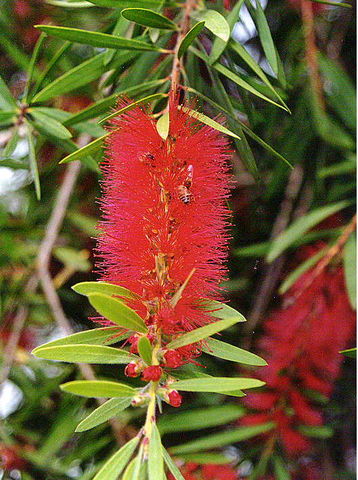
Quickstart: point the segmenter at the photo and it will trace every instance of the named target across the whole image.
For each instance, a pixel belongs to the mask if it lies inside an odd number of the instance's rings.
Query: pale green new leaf
[[[43,359],[61,361],[73,363],[107,364],[126,364],[138,358],[137,356],[123,350],[107,346],[99,345],[76,344],[72,345],[61,345],[49,347],[38,347],[31,352],[38,357]]]
[[[85,419],[80,422],[76,428],[76,432],[82,432],[88,430],[97,426],[118,415],[122,411],[129,407],[131,403],[132,398],[112,398],[97,408],[89,415]]]
[[[151,365],[152,363],[152,346],[149,340],[146,336],[141,336],[138,342],[138,350],[139,354],[144,361],[147,365]]]
[[[231,391],[261,387],[266,383],[259,380],[251,378],[230,377],[205,377],[203,378],[195,378],[178,381],[171,385],[174,389],[182,391],[206,392],[223,393]]]
[[[159,432],[157,426],[153,422],[151,434],[149,441],[148,458],[148,470],[149,480],[158,480],[163,478],[164,474],[163,449]]]
[[[128,463],[136,448],[139,442],[139,437],[135,437],[127,443],[110,458],[95,476],[92,480],[117,480],[119,476],[122,472]]]
[[[169,130],[169,112],[165,112],[157,121],[156,126],[158,133],[164,141],[165,140],[166,140],[168,136]]]
[[[230,27],[226,19],[218,12],[214,10],[202,10],[200,11],[196,11],[192,16],[197,20],[201,22],[204,21],[205,23],[205,27],[209,29],[213,34],[225,42],[227,42],[230,36]]]
[[[283,232],[276,237],[272,242],[268,253],[266,259],[269,263],[276,259],[280,254],[294,242],[305,234],[309,230],[329,216],[338,211],[346,207],[350,203],[346,201],[342,201],[337,203],[318,208],[301,217],[296,220]]]
[[[203,351],[208,354],[227,360],[240,363],[251,365],[259,366],[263,366],[267,365],[267,362],[259,356],[240,348],[215,339],[210,338],[206,341],[206,345],[203,347]]]
[[[41,348],[45,348],[62,345],[67,345],[82,344],[95,345],[100,344],[107,345],[112,344],[125,339],[131,334],[127,333],[119,335],[122,330],[118,327],[105,327],[101,328],[93,329],[80,332],[61,338],[52,341],[45,344],[41,345]]]
[[[121,301],[108,295],[95,293],[87,295],[91,304],[102,316],[116,324],[126,329],[135,331],[136,332],[147,333],[147,327],[142,319],[134,310],[130,308]]]
[[[347,291],[352,308],[356,309],[357,304],[356,299],[357,283],[356,264],[357,266],[356,251],[356,237],[354,233],[350,235],[350,236],[345,246],[344,251],[344,266],[345,282]]]
[[[195,110],[193,110],[187,107],[182,107],[183,111],[184,111],[194,118],[195,118],[201,122],[225,134],[240,140],[240,137],[219,123],[207,116]]]
[[[85,146],[73,152],[65,157],[59,162],[60,164],[67,163],[78,160],[80,160],[93,154],[98,152],[102,147],[103,143],[110,133],[108,133],[96,139],[89,143]]]
[[[82,380],[80,381],[73,381],[65,383],[60,386],[63,391],[86,397],[100,398],[132,397],[136,391],[135,389],[127,385],[111,381],[99,380]]]
[[[87,296],[94,293],[102,293],[108,295],[116,295],[122,297],[133,299],[138,298],[137,294],[124,287],[117,285],[105,282],[97,281],[92,282],[83,282],[76,284],[71,287],[76,293]]]

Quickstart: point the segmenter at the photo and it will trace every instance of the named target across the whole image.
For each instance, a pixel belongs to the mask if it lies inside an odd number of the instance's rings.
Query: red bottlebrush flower
[[[22,471],[26,469],[27,463],[19,454],[21,448],[14,446],[10,446],[0,445],[0,467],[6,471],[14,470],[18,470]]]
[[[164,355],[164,358],[165,366],[169,368],[176,368],[182,366],[184,362],[183,363],[183,358],[181,354],[176,350],[167,350]]]
[[[260,371],[261,377],[267,384],[269,391],[249,394],[245,400],[247,406],[261,413],[247,416],[242,423],[253,425],[272,420],[276,422],[278,435],[287,452],[292,455],[307,451],[311,448],[311,441],[298,431],[298,426],[303,425],[323,425],[323,419],[319,407],[305,394],[307,390],[315,391],[327,397],[331,394],[335,381],[339,374],[341,362],[345,359],[338,351],[345,349],[354,332],[355,315],[350,306],[345,290],[343,270],[341,267],[328,267],[313,279],[311,271],[305,272],[283,298],[283,307],[273,313],[265,325],[265,334],[260,343],[261,348],[269,364]],[[316,253],[317,248],[307,247],[297,254],[302,261],[302,252],[308,257]],[[319,248],[325,247],[320,243]]]
[[[229,192],[228,160],[229,154],[227,143],[218,131],[200,124],[171,98],[170,105],[170,128],[168,138],[164,141],[157,132],[156,125],[151,116],[140,108],[133,109],[114,119],[112,132],[107,143],[107,158],[101,168],[104,173],[102,207],[104,218],[101,227],[103,233],[98,244],[98,254],[103,258],[99,265],[101,280],[124,286],[138,294],[143,300],[132,305],[144,319],[149,327],[162,329],[164,345],[168,336],[180,334],[212,321],[212,317],[199,306],[202,298],[219,299],[219,284],[227,274],[224,264],[228,239],[227,229],[229,212],[225,202]],[[196,356],[197,347],[193,346],[191,355]]]
[[[180,406],[182,402],[182,396],[176,390],[172,390],[168,395],[168,399],[167,401],[171,406],[176,407],[180,407]]]
[[[132,377],[134,378],[139,376],[142,370],[142,367],[136,362],[130,362],[125,368],[124,372],[127,377]]]
[[[144,369],[142,375],[141,379],[147,382],[152,381],[156,382],[159,381],[162,375],[163,371],[161,367],[159,366],[149,366]]]

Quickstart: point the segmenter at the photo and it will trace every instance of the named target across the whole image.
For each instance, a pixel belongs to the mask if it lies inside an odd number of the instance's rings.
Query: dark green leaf
[[[61,385],[61,389],[66,392],[72,393],[76,395],[87,397],[98,398],[132,397],[135,393],[135,389],[127,385],[111,381],[99,380],[82,380],[80,381],[72,381]]]
[[[231,445],[237,442],[243,441],[266,432],[273,429],[275,425],[272,421],[261,425],[239,427],[234,429],[210,435],[188,442],[184,444],[173,447],[170,449],[173,454],[181,454],[201,451],[213,448],[219,448],[227,445]]]
[[[116,416],[125,409],[130,406],[132,398],[112,398],[97,408],[89,415],[83,420],[79,423],[76,429],[76,432],[82,432],[88,430],[97,426]]]
[[[46,34],[42,33],[41,33],[40,37],[39,37],[33,50],[29,65],[27,76],[27,80],[24,91],[24,97],[25,103],[28,103],[30,99],[29,96],[29,91],[31,83],[33,79],[33,76],[36,63],[38,59],[38,56],[44,41],[46,37]]]
[[[118,327],[104,327],[102,328],[93,329],[80,332],[61,338],[52,341],[45,344],[41,345],[41,348],[44,348],[62,345],[84,344],[93,345],[109,345],[117,342],[124,339],[128,338],[129,334],[128,333],[119,335],[118,333],[122,330]]]
[[[159,432],[157,427],[155,423],[153,423],[150,437],[149,441],[148,456],[148,480],[158,480],[163,478],[164,474],[163,449]]]
[[[136,448],[139,442],[139,437],[137,436],[131,440],[118,450],[105,464],[96,475],[92,480],[117,480],[119,476],[122,472],[128,463]]]
[[[237,378],[219,377],[205,377],[203,378],[195,378],[177,381],[171,386],[177,390],[186,391],[203,392],[224,393],[230,391],[261,387],[266,383],[260,380],[249,378],[235,377]]]
[[[41,198],[41,191],[39,175],[37,162],[36,157],[35,147],[33,139],[33,132],[29,124],[27,124],[27,137],[29,153],[29,163],[34,182],[36,195],[37,199],[40,200]]]
[[[326,425],[317,426],[307,425],[302,425],[298,427],[298,429],[302,434],[309,437],[325,439],[333,436],[334,430],[330,427]]]
[[[136,312],[119,300],[108,295],[95,293],[87,295],[92,306],[103,316],[114,323],[126,329],[135,331],[136,332],[147,333],[147,328],[142,319]]]
[[[172,30],[176,30],[177,28],[176,24],[171,20],[164,16],[158,13],[148,9],[138,8],[125,8],[121,13],[123,17],[130,21],[134,22],[143,26],[157,29]]]
[[[200,34],[203,29],[205,25],[204,21],[200,22],[199,22],[193,26],[185,36],[181,42],[178,51],[178,58],[182,57],[198,35]]]
[[[144,361],[147,365],[151,365],[152,363],[152,346],[149,340],[146,336],[141,336],[138,342],[138,350],[139,354]]]
[[[130,110],[143,103],[148,103],[153,100],[154,100],[169,96],[165,93],[157,93],[150,95],[131,103],[107,116],[98,123],[104,123],[113,118],[118,116],[126,111]]]
[[[278,75],[278,68],[277,55],[274,43],[271,34],[269,26],[264,13],[260,2],[256,3],[255,17],[259,35],[262,45],[264,51],[267,59],[275,74]]]
[[[243,416],[244,410],[242,406],[231,404],[209,407],[201,409],[195,409],[177,414],[168,414],[161,417],[158,423],[159,430],[162,434],[176,432],[198,430],[196,429],[208,428],[220,425],[225,425]]]
[[[17,106],[16,102],[6,84],[1,76],[0,77],[0,109],[5,110],[11,110],[15,108],[13,107],[17,108]]]
[[[37,28],[51,35],[73,42],[81,43],[94,46],[94,47],[107,48],[141,51],[166,51],[153,45],[134,39],[129,39],[98,32],[87,31],[80,29],[64,27],[44,25],[36,25]]]
[[[273,460],[275,476],[276,480],[291,480],[291,476],[286,467],[284,462],[281,457],[275,456],[274,455]]]
[[[223,464],[227,464],[232,462],[232,458],[229,457],[224,454],[220,453],[213,452],[209,453],[209,452],[202,453],[198,452],[199,453],[185,454],[180,455],[180,458],[186,462],[191,462],[199,464],[217,464],[215,465]]]
[[[341,353],[348,357],[355,358],[357,357],[357,347],[353,347],[355,348],[352,348],[340,351],[339,353]]]
[[[25,164],[13,159],[9,158],[0,158],[0,167],[5,167],[15,169],[21,169],[26,170],[29,168]]]
[[[38,347],[31,352],[39,358],[45,359],[61,361],[73,363],[110,364],[126,364],[139,357],[124,350],[101,345],[75,344],[73,345],[61,345],[49,347]]]
[[[259,366],[263,366],[268,365],[266,361],[260,357],[252,353],[235,346],[226,343],[215,339],[210,338],[206,341],[206,345],[203,347],[203,351],[208,354],[227,360],[246,364],[251,365]]]

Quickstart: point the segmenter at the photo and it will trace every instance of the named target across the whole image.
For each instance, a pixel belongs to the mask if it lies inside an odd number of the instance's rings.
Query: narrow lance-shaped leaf
[[[344,251],[344,266],[345,282],[348,295],[352,308],[356,309],[357,304],[356,299],[357,284],[356,265],[357,265],[356,258],[356,238],[355,234],[351,234],[345,246]]]
[[[34,120],[34,126],[38,128],[42,132],[46,135],[47,134],[51,136],[63,139],[67,139],[72,137],[71,132],[66,128],[58,121],[42,112],[40,108],[32,108],[28,110]]]
[[[35,27],[51,35],[70,41],[94,46],[95,47],[132,50],[143,51],[165,51],[165,50],[150,44],[134,39],[129,39],[98,32],[87,31],[82,29],[45,25],[36,25]]]
[[[225,134],[240,140],[240,137],[219,123],[207,116],[197,111],[190,109],[186,107],[182,107],[184,111],[188,113],[191,116],[197,119],[203,123]]]
[[[344,355],[352,358],[356,358],[357,356],[357,347],[353,347],[355,348],[352,348],[340,351],[339,353],[344,354]]]
[[[149,340],[146,336],[141,336],[138,342],[138,352],[142,359],[144,360],[147,365],[151,365],[152,363],[152,346]]]
[[[346,207],[350,203],[346,201],[342,201],[334,204],[318,208],[301,217],[296,220],[283,232],[274,239],[272,243],[266,259],[269,263],[277,258],[282,252],[313,227],[334,213]]]
[[[11,110],[15,108],[17,108],[17,106],[16,102],[6,84],[1,76],[0,77],[0,108],[4,110]]]
[[[173,21],[162,15],[158,13],[148,9],[140,8],[125,8],[121,13],[122,16],[128,20],[134,22],[143,26],[157,29],[172,30],[177,30],[177,25]]]
[[[141,317],[133,310],[119,300],[104,294],[89,294],[88,297],[91,304],[99,313],[112,322],[126,329],[138,332],[145,333],[147,332],[147,328]]]
[[[218,377],[205,377],[203,378],[195,378],[184,380],[180,380],[171,385],[172,387],[178,390],[186,391],[207,392],[214,392],[218,393],[238,389],[242,390],[243,389],[256,388],[264,385],[265,383],[260,380],[249,378],[244,378],[236,377],[238,378]]]
[[[108,133],[96,139],[89,143],[85,146],[73,152],[65,157],[59,162],[60,164],[67,163],[78,160],[82,160],[87,157],[96,153],[101,149],[104,141],[111,133]]]
[[[31,98],[30,98],[29,94],[31,83],[33,79],[33,76],[35,67],[38,57],[40,51],[44,41],[46,37],[46,34],[42,33],[41,34],[37,41],[30,60],[27,77],[27,80],[24,91],[24,97],[25,103],[28,103]]]
[[[92,480],[117,480],[119,476],[122,472],[128,463],[136,448],[139,442],[139,437],[137,436],[131,440],[127,443],[109,459]]]
[[[174,476],[175,480],[185,480],[183,476],[178,468],[172,459],[167,451],[166,451],[164,447],[162,447],[163,449],[163,456],[165,463],[167,466],[172,475]]]
[[[112,398],[97,408],[89,415],[85,419],[80,422],[76,428],[76,432],[82,432],[88,430],[97,426],[116,416],[125,409],[130,406],[132,398]]]
[[[270,30],[269,26],[260,2],[256,3],[255,17],[262,46],[265,53],[267,59],[272,69],[277,76],[278,73],[278,68],[277,55],[275,47]]]
[[[27,137],[28,145],[29,153],[28,151],[29,157],[29,163],[34,182],[36,195],[37,199],[40,200],[41,196],[41,191],[39,175],[37,162],[36,155],[35,147],[33,139],[33,132],[29,124],[27,124]]]
[[[52,341],[42,345],[37,348],[44,348],[61,345],[86,344],[93,345],[102,344],[107,345],[112,344],[125,339],[131,334],[127,333],[119,335],[123,330],[116,326],[112,327],[106,327],[88,330],[80,332],[61,338]]]
[[[61,385],[61,389],[66,392],[72,393],[80,396],[96,398],[106,398],[127,397],[135,395],[135,389],[127,385],[111,381],[99,380],[85,380],[83,381],[72,381]]]
[[[128,298],[135,299],[139,297],[135,293],[124,287],[117,285],[105,282],[95,281],[97,282],[83,282],[76,284],[71,287],[76,293],[87,296],[94,293],[101,293],[109,295],[115,295]]]
[[[38,357],[44,359],[62,361],[75,363],[110,364],[126,364],[139,357],[124,350],[106,346],[99,345],[77,344],[73,345],[63,345],[48,347],[37,347],[32,353]]]
[[[168,96],[168,94],[164,93],[157,93],[150,95],[131,103],[107,116],[99,122],[100,124],[104,123],[113,118],[133,108],[142,103],[145,103]]]
[[[151,434],[149,441],[148,458],[148,468],[149,480],[158,480],[163,478],[164,473],[163,450],[160,435],[157,426],[153,422]]]
[[[198,35],[200,34],[203,29],[205,25],[205,21],[201,21],[196,24],[190,29],[181,42],[179,46],[178,53],[178,58],[182,57]]]
[[[259,366],[263,366],[267,365],[267,362],[259,356],[240,348],[215,339],[210,338],[206,341],[206,345],[203,347],[203,351],[208,354],[227,360],[246,364],[251,365]]]

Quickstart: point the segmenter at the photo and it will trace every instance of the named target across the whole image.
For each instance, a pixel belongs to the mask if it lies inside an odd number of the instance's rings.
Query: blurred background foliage
[[[222,396],[188,395],[182,413],[167,408],[159,426],[186,479],[249,479],[302,480],[354,478],[354,361],[338,352],[354,346],[355,270],[355,85],[355,14],[349,5],[312,2],[308,0],[270,0],[261,4],[231,0],[198,2],[200,9],[192,24],[206,18],[206,25],[184,56],[183,92],[198,110],[210,118],[223,117],[226,127],[241,138],[233,140],[232,236],[229,279],[223,286],[228,301],[248,318],[247,324],[225,332],[226,341],[263,355],[269,364],[260,374],[267,383],[266,392],[248,395],[245,406],[226,401]],[[169,90],[171,56],[156,49],[173,48],[172,31],[144,28],[120,16],[123,6],[146,6],[175,20],[181,2],[152,0],[141,1],[3,0],[1,4],[0,155],[0,312],[1,385],[0,396],[0,479],[89,479],[111,453],[137,431],[137,413],[123,413],[114,425],[104,424],[86,432],[74,434],[74,428],[92,404],[60,394],[58,384],[82,375],[77,368],[64,364],[36,360],[28,353],[41,342],[90,327],[91,308],[69,288],[76,282],[96,279],[92,272],[98,212],[100,140],[81,155],[78,150],[106,133],[97,122],[108,114],[120,92],[135,100]],[[43,34],[33,26],[37,24],[60,25],[146,41],[152,51],[104,48]],[[209,372],[231,375],[230,363],[202,360]],[[121,377],[115,368],[95,368],[96,376]],[[152,101],[153,112],[159,116],[167,100],[158,95]],[[58,161],[72,153],[81,161],[59,166]],[[222,14],[208,22],[204,8]],[[229,24],[232,38],[222,37]]]

